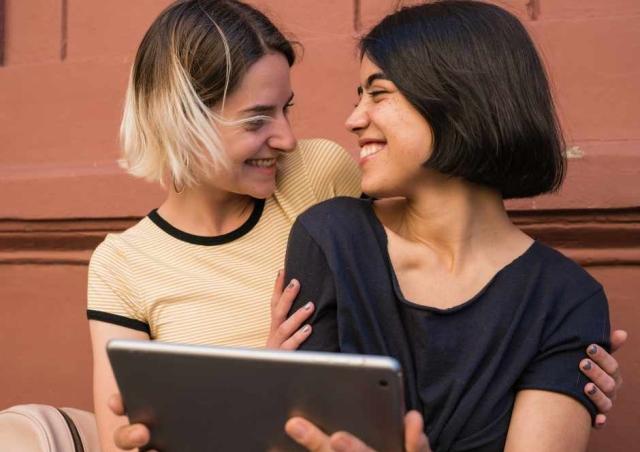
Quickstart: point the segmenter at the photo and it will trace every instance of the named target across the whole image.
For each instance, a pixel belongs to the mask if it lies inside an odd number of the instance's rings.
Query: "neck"
[[[204,186],[197,186],[189,188],[185,187],[183,191],[179,193],[170,188],[166,201],[158,208],[158,213],[173,226],[183,231],[194,235],[207,236],[215,236],[225,234],[234,230],[241,226],[251,214],[254,203],[250,196],[223,191]]]
[[[381,215],[381,220],[386,227],[407,240],[425,245],[442,258],[451,271],[455,271],[479,253],[483,253],[505,246],[514,246],[523,240],[524,234],[512,224],[507,214],[500,194],[491,189],[464,181],[458,178],[446,178],[441,175],[430,179],[428,186],[418,187],[402,201],[390,202],[396,205]]]

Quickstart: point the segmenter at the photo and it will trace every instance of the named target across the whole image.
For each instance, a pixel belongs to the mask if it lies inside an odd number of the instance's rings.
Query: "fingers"
[[[408,452],[430,452],[428,440],[424,432],[424,427],[422,415],[417,411],[413,410],[408,412],[404,419],[405,431],[405,450]]]
[[[287,316],[295,299],[299,292],[300,288],[299,282],[293,278],[288,285],[278,295],[278,291],[283,282],[283,273],[279,272],[274,291],[274,297],[272,300],[271,325],[271,329],[266,346],[268,348],[277,348],[289,350],[295,350],[306,340],[311,333],[311,325],[302,325],[312,314],[314,310],[313,302],[309,302],[295,312],[288,319]],[[273,299],[278,299],[274,303]]]
[[[330,438],[313,424],[303,418],[295,417],[290,419],[285,425],[285,431],[293,440],[310,451],[315,452],[331,452]]]
[[[314,452],[375,452],[360,440],[347,432],[339,432],[335,433],[330,437],[323,432],[317,427],[308,421],[300,417],[296,417],[289,420],[285,426],[285,430],[290,437],[308,450]]]
[[[149,442],[150,438],[149,430],[144,425],[140,424],[128,425],[129,424],[116,428],[114,435],[114,442],[120,449],[129,450],[143,446]],[[125,410],[122,398],[120,394],[113,394],[108,398],[107,402],[110,409],[113,413],[120,416],[125,414]]]
[[[593,401],[597,408],[600,414],[607,413],[612,408],[613,404],[610,398],[608,397],[601,391],[592,383],[588,383],[584,389],[585,394]]]
[[[114,433],[114,441],[117,447],[121,449],[128,450],[141,447],[145,445],[149,442],[150,438],[149,430],[144,425],[138,424],[127,425],[117,428]]]
[[[332,451],[337,452],[374,452],[374,450],[369,447],[360,440],[347,432],[335,432],[330,438],[330,446]]]
[[[284,287],[284,272],[281,268],[277,273],[277,277],[274,286],[271,302],[271,311],[273,311],[283,291]]]
[[[108,398],[107,403],[110,410],[116,415],[121,416],[125,414],[125,411],[123,401],[121,395],[117,393],[118,394],[113,394]]]
[[[615,394],[615,380],[601,369],[599,366],[589,359],[585,359],[581,361],[580,366],[581,371],[608,397],[613,397]]]
[[[619,365],[616,359],[600,346],[593,344],[587,348],[587,353],[595,365],[595,370],[588,375],[591,380],[603,391],[609,396],[614,396],[622,381]],[[581,367],[583,370],[587,360],[583,360]],[[601,380],[596,380],[591,376],[595,377],[602,376]]]
[[[279,349],[286,350],[297,350],[304,341],[308,338],[312,331],[311,325],[307,324],[282,343]]]
[[[297,295],[298,295],[300,287],[299,282],[293,278],[280,294],[274,305],[272,305],[272,323],[279,325],[285,320]]]
[[[314,310],[314,303],[309,302],[299,309],[279,325],[275,333],[275,339],[281,343],[280,348],[291,350],[297,349],[299,345],[307,339],[311,332],[311,325],[306,325],[302,326],[305,321],[311,316]]]
[[[611,333],[611,339],[610,337],[612,353],[615,352],[623,346],[626,341],[628,337],[628,333],[624,330],[616,330]]]
[[[309,336],[312,330],[311,325],[306,325],[302,326],[305,321],[309,319],[313,312],[315,307],[312,302],[309,302],[299,309],[287,319],[277,324],[272,318],[271,332],[267,341],[267,348],[276,348],[288,350],[296,350]]]

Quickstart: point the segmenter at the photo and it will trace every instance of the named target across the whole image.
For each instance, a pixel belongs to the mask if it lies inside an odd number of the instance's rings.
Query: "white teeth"
[[[254,159],[248,160],[245,162],[249,165],[262,168],[268,168],[273,166],[277,163],[275,158],[271,158],[269,159]]]
[[[361,149],[360,154],[360,158],[364,158],[369,156],[375,154],[384,148],[385,145],[380,143],[371,143],[364,145]]]

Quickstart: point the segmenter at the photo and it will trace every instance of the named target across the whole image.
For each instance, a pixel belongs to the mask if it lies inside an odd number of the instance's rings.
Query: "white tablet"
[[[136,341],[114,340],[108,343],[107,351],[131,422],[144,422],[151,430],[150,447],[164,452],[213,451],[302,451],[284,432],[284,425],[290,417],[298,415],[305,417],[329,433],[342,430],[351,432],[379,451],[402,451],[404,406],[401,370],[396,360],[387,357],[326,353],[236,349],[170,344],[153,341]]]

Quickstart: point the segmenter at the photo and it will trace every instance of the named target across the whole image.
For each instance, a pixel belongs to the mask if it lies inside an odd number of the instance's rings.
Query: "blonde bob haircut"
[[[277,52],[285,56],[290,66],[295,62],[295,55],[292,45],[266,16],[251,6],[235,0],[185,0],[176,2],[162,12],[146,33],[138,49],[130,76],[120,133],[123,158],[120,163],[130,174],[161,183],[169,176],[175,186],[194,186],[202,176],[207,177],[215,167],[227,165],[226,155],[221,145],[217,126],[230,123],[223,116],[225,99],[238,85],[248,68],[265,54]],[[238,122],[242,123],[256,119],[249,118]]]

